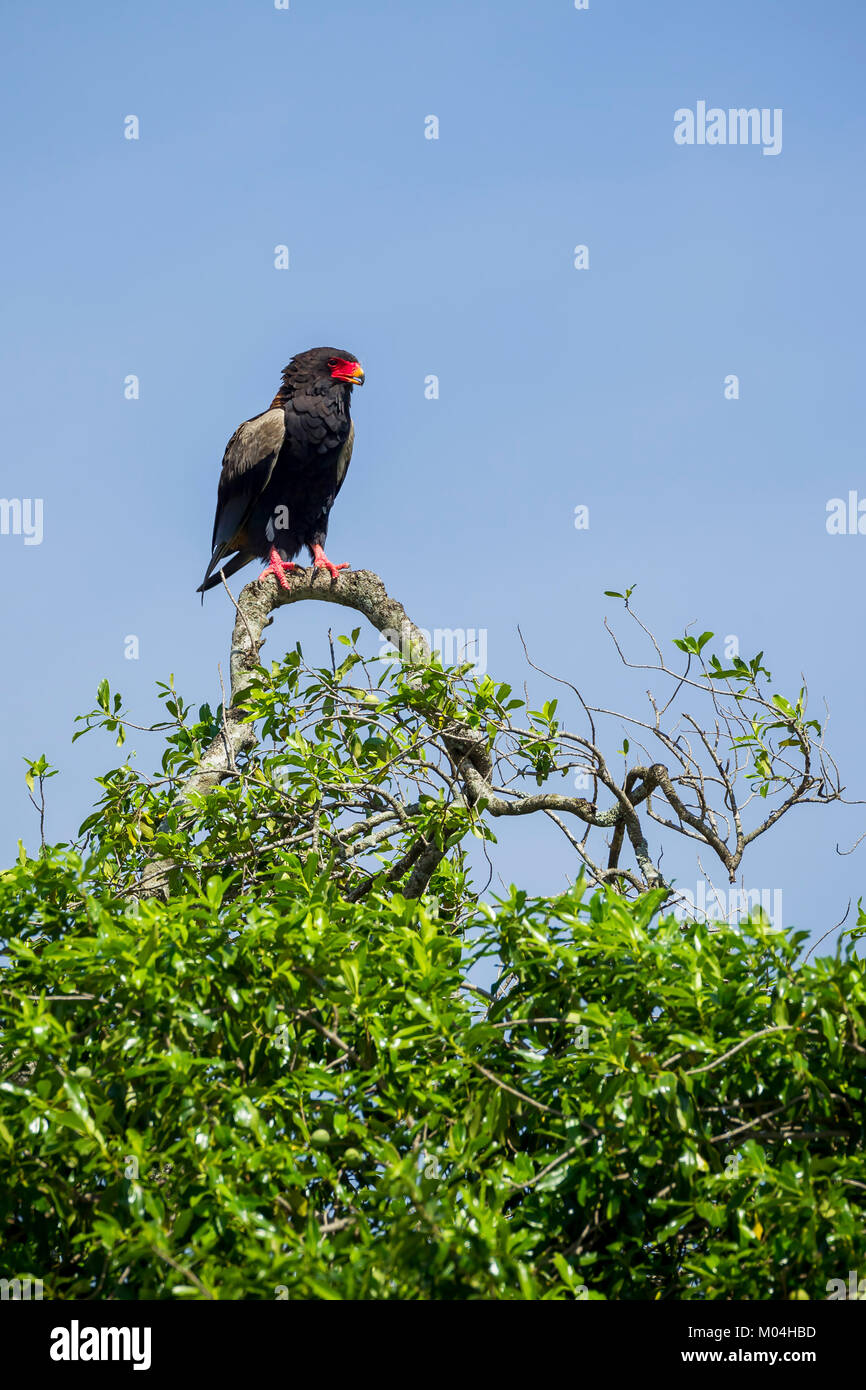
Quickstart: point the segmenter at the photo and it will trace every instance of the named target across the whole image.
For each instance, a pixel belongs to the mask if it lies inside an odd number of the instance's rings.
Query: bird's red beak
[[[336,365],[331,372],[332,379],[344,381],[352,385],[363,385],[365,380],[365,372],[359,363],[352,361],[344,360]]]

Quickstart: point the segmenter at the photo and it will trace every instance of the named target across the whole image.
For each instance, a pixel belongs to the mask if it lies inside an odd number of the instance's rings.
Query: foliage
[[[5,1277],[41,1278],[50,1298],[640,1299],[824,1298],[828,1281],[864,1267],[866,978],[849,931],[833,957],[798,961],[806,935],[775,932],[760,915],[735,927],[674,920],[666,888],[627,898],[583,878],[557,898],[530,898],[519,890],[485,903],[470,881],[463,841],[493,838],[484,804],[467,805],[436,734],[456,713],[492,747],[513,702],[509,688],[431,666],[411,679],[400,666],[353,686],[361,659],[352,647],[339,668],[309,672],[298,652],[258,674],[244,707],[263,737],[228,784],[179,804],[176,789],[218,731],[220,717],[204,706],[194,719],[171,683],[164,687],[167,739],[159,775],[146,779],[128,763],[101,778],[101,797],[76,846],[46,846],[0,875],[3,952],[0,1079],[0,1268]],[[512,765],[535,782],[560,755],[556,703],[545,703],[511,747]],[[136,877],[153,854],[178,865],[167,901],[136,894]],[[87,724],[124,728],[122,707],[105,685]],[[438,850],[421,892],[408,897],[413,871],[431,845]],[[781,713],[802,731],[802,706]],[[51,775],[43,761],[28,763],[30,777]]]

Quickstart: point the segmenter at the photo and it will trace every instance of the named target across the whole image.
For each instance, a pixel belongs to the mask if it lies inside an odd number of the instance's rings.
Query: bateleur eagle
[[[345,478],[353,450],[354,428],[349,411],[353,386],[364,384],[364,372],[355,356],[343,350],[321,347],[295,355],[282,373],[282,385],[267,410],[243,423],[235,432],[225,450],[219,484],[210,563],[198,592],[204,593],[220,582],[220,570],[226,578],[258,556],[269,560],[260,580],[273,573],[281,587],[289,588],[285,574],[299,568],[291,562],[303,546],[309,550],[314,566],[327,570],[333,578],[348,564],[334,565],[323,552],[330,510]]]

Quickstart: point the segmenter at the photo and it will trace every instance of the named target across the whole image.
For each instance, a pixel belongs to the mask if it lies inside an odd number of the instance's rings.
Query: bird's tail
[[[221,565],[220,561],[227,552],[227,547],[220,545],[215,548],[202,583],[196,591],[203,594],[221,582],[221,575],[227,578],[254,559],[254,552],[238,552],[227,564]],[[217,572],[213,573],[216,568]]]

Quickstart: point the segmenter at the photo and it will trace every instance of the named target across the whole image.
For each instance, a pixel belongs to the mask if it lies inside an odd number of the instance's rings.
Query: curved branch
[[[378,574],[365,570],[342,572],[334,579],[312,567],[294,572],[285,590],[273,579],[248,583],[236,602],[226,586],[236,610],[230,658],[230,692],[220,729],[180,791],[173,808],[180,809],[236,773],[238,756],[256,745],[257,738],[244,706],[244,695],[252,683],[254,670],[259,666],[265,630],[278,608],[309,600],[338,604],[360,612],[398,651],[408,666],[425,666],[431,659],[430,647],[422,631],[409,618],[402,604],[390,596]],[[651,887],[664,884],[652,861],[634,806],[652,789],[651,781],[630,799],[606,775],[603,779],[618,803],[601,813],[587,799],[545,792],[508,799],[499,794],[492,785],[493,765],[485,735],[453,716],[442,723],[437,716],[436,733],[451,760],[469,806],[480,804],[493,816],[517,816],[542,811],[572,814],[589,826],[608,827],[624,823],[641,871]],[[138,897],[167,896],[173,861],[162,858],[144,867],[136,892]],[[411,896],[420,892],[438,862],[433,848],[424,846],[409,888]]]
[[[311,567],[293,573],[288,590],[279,586],[275,578],[263,582],[256,580],[246,585],[236,601],[228,590],[236,611],[230,658],[230,697],[219,732],[204,753],[196,770],[187,778],[175,802],[175,810],[190,804],[192,797],[203,795],[236,772],[238,755],[253,748],[257,741],[253,724],[247,721],[243,698],[251,684],[255,668],[259,666],[265,631],[275,610],[297,602],[311,600],[338,604],[361,613],[380,633],[397,646],[404,661],[420,666],[430,661],[430,649],[424,634],[409,618],[400,602],[389,596],[379,575],[365,570],[342,572],[333,580],[319,569]],[[456,722],[443,732],[443,742],[451,757],[460,764],[469,760],[485,779],[493,770],[483,737]],[[137,889],[138,897],[167,896],[173,861],[161,858],[144,867]]]

